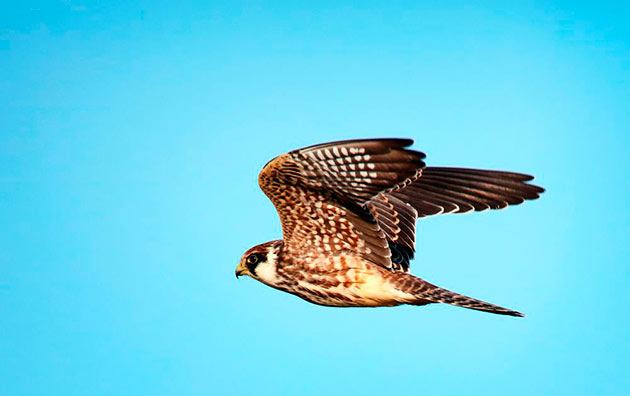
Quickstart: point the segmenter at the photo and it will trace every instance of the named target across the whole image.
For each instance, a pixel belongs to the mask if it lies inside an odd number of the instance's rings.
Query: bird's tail
[[[412,295],[417,299],[408,303],[414,305],[424,305],[430,303],[444,303],[465,308],[488,312],[496,314],[523,317],[522,313],[492,304],[447,290],[432,284],[414,276],[409,274],[404,274],[413,279],[411,281],[407,280],[401,284],[404,286],[398,289]]]

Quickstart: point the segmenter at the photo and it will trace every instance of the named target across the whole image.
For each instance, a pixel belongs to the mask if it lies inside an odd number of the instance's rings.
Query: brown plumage
[[[313,303],[330,306],[391,306],[403,304],[421,305],[440,302],[504,315],[523,316],[517,312],[445,290],[408,273],[415,246],[415,225],[417,218],[444,213],[460,213],[502,208],[538,198],[544,189],[527,183],[534,177],[517,173],[455,168],[425,167],[423,153],[407,149],[414,141],[407,139],[371,139],[327,143],[295,150],[272,159],[259,174],[259,186],[276,207],[281,219],[283,239],[258,245],[245,252],[236,271],[237,276],[248,275],[270,286],[296,295]]]

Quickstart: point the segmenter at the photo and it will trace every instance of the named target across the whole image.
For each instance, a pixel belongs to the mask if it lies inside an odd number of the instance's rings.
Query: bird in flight
[[[244,253],[236,270],[236,276],[247,275],[269,286],[290,293],[314,304],[338,307],[370,307],[442,303],[503,315],[524,316],[518,312],[446,290],[408,273],[415,249],[415,223],[418,218],[447,213],[462,213],[502,208],[538,198],[545,189],[526,183],[534,177],[518,173],[499,171],[425,166],[423,153],[408,149],[414,142],[409,139],[366,139],[334,142],[305,147],[276,157],[266,164],[259,175],[259,186],[272,202],[280,216],[283,238],[252,247]]]

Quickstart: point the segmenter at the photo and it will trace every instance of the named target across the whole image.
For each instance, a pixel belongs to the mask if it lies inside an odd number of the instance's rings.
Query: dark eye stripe
[[[256,275],[255,268],[256,270],[257,265],[261,262],[263,258],[262,255],[258,254],[252,254],[247,257],[246,261],[246,265],[249,271],[254,275]]]

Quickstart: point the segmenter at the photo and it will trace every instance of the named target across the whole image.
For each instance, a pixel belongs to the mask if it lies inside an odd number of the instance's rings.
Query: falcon
[[[415,251],[415,223],[418,218],[449,213],[463,213],[502,208],[538,198],[544,189],[528,183],[534,177],[524,174],[500,171],[442,167],[427,167],[424,162],[425,154],[407,148],[414,143],[409,139],[367,139],[334,142],[305,147],[276,157],[266,164],[258,176],[259,185],[275,207],[280,217],[283,238],[254,246],[244,253],[235,271],[237,277],[246,275],[276,289],[290,293],[314,304],[337,307],[370,307],[443,303],[502,315],[523,316],[520,312],[494,305],[441,288],[409,273],[410,263]]]

